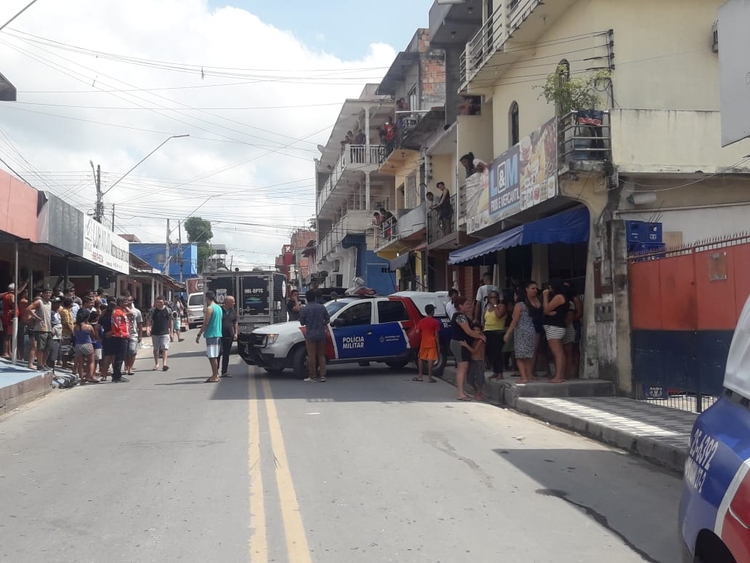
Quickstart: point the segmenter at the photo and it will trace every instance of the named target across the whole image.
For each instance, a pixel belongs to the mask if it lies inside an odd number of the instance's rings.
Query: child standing
[[[428,382],[432,383],[436,382],[433,376],[433,362],[437,361],[439,357],[439,333],[442,328],[442,324],[434,316],[435,307],[431,304],[427,304],[425,308],[426,316],[418,322],[416,329],[417,334],[421,334],[421,337],[418,360],[418,376],[413,378],[413,381],[423,381],[423,362],[427,363]]]
[[[474,391],[475,396],[475,400],[480,401],[482,398],[482,394],[485,382],[485,341],[477,337],[471,344],[462,341],[462,345],[471,351],[471,361],[469,367],[467,379]],[[472,322],[472,328],[481,331],[481,329]]]

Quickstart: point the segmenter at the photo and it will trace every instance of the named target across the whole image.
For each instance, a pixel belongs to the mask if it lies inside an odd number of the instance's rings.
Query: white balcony
[[[399,210],[397,213],[397,221],[394,223],[385,223],[380,225],[376,230],[376,247],[378,252],[389,249],[397,244],[402,247],[407,248],[413,245],[418,245],[422,240],[426,238],[426,205],[424,204],[410,210]]]
[[[553,22],[565,12],[577,0],[556,0],[552,2],[541,0],[498,0],[496,9],[484,22],[481,28],[467,44],[460,61],[460,91],[471,93],[489,85],[507,71],[511,64],[522,57],[527,50],[509,48],[512,39],[513,45],[527,45],[537,40]],[[478,87],[472,88],[472,82],[478,83]]]
[[[331,197],[332,195],[336,196],[341,184],[342,179],[363,182],[361,177],[362,173],[376,171],[385,155],[385,145],[359,145],[347,144],[336,163],[317,198],[317,216],[325,215],[327,211],[331,211],[346,200],[349,194],[344,192],[337,194],[342,197]]]
[[[343,240],[348,234],[364,234],[369,230],[374,228],[373,219],[373,211],[369,210],[361,210],[357,211],[350,211],[339,220],[333,227],[330,233],[324,237],[320,244],[318,255],[319,261],[327,258]]]

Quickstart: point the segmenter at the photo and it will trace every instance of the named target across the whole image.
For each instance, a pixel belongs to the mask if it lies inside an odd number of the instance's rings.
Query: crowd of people
[[[2,357],[10,360],[14,346],[14,317],[17,321],[15,348],[18,362],[25,362],[28,369],[59,372],[65,376],[71,375],[76,383],[98,383],[110,379],[116,383],[128,382],[126,375],[132,375],[136,357],[144,335],[151,337],[154,357],[154,369],[169,370],[168,357],[169,344],[175,340],[182,341],[181,333],[187,308],[178,295],[170,302],[163,296],[157,297],[153,307],[144,315],[136,305],[130,293],[112,299],[101,289],[78,296],[73,286],[55,291],[49,287],[39,288],[30,301],[27,282],[16,290],[15,284],[10,284],[7,291],[0,295],[3,340]]]
[[[485,273],[474,300],[469,300],[454,289],[450,289],[446,312],[451,320],[452,330],[451,351],[456,360],[457,369],[456,380],[459,400],[472,400],[464,391],[464,384],[468,383],[474,391],[474,399],[481,399],[485,382],[485,369],[493,372],[489,379],[504,379],[504,370],[517,369],[520,383],[529,383],[537,379],[537,366],[541,363],[545,375],[551,383],[559,383],[579,376],[581,328],[583,313],[582,301],[569,283],[554,278],[540,291],[540,286],[532,280],[522,286],[502,291],[492,284],[490,273]],[[554,374],[549,366],[554,363]]]

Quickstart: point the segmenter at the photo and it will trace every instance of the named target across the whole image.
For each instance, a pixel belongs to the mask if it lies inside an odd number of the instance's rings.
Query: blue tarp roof
[[[587,241],[589,237],[590,226],[589,213],[586,207],[578,207],[546,218],[519,226],[469,246],[450,253],[448,264],[453,265],[459,264],[472,265],[483,264],[483,257],[491,253],[516,246],[535,244],[549,244],[558,243],[573,244]]]

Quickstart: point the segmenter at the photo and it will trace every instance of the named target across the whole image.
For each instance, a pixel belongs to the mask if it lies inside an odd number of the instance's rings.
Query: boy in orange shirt
[[[428,382],[432,383],[436,382],[432,374],[433,364],[439,357],[439,340],[438,335],[442,327],[441,323],[434,317],[435,306],[429,303],[425,308],[427,316],[419,321],[416,328],[416,332],[421,335],[421,339],[418,360],[418,376],[413,378],[413,381],[423,381],[423,362],[427,363]]]

